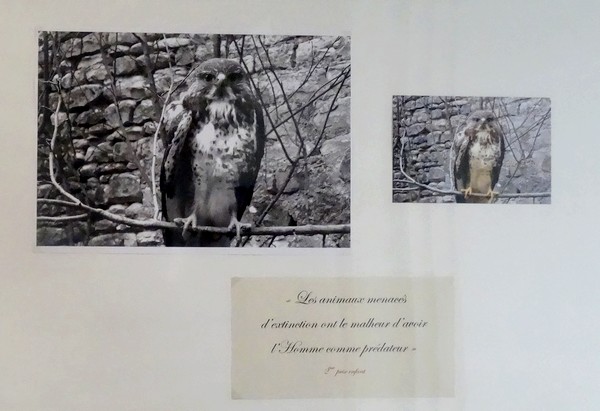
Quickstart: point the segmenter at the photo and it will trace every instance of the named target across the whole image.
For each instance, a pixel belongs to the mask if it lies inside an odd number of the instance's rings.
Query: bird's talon
[[[471,187],[467,187],[469,188],[459,190],[464,194],[465,199],[472,195],[472,189]]]
[[[488,203],[492,203],[493,202],[495,198],[499,193],[494,191],[491,188],[486,194],[487,197],[489,197]]]
[[[189,239],[190,235],[189,229],[190,225],[194,230],[197,226],[197,221],[195,213],[186,218],[174,218],[173,221],[174,222],[179,225],[183,225],[182,234],[185,240]]]
[[[235,226],[236,234],[236,241],[240,242],[241,238],[241,233],[242,229],[247,229],[251,228],[251,224],[249,223],[242,223],[237,220],[237,218],[233,218],[228,227],[228,230],[232,230]]]

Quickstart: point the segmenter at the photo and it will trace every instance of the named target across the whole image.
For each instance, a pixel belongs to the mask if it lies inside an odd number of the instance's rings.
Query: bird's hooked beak
[[[225,74],[220,72],[217,76],[215,81],[215,85],[218,87],[223,83],[226,78]]]
[[[214,85],[213,92],[213,98],[227,100],[233,99],[234,95],[233,97],[231,90],[228,86],[229,86],[226,75],[220,71],[216,77],[213,84]]]
[[[479,125],[480,129],[485,130],[489,129],[490,127],[490,121],[488,121],[488,119],[484,117],[479,120]]]

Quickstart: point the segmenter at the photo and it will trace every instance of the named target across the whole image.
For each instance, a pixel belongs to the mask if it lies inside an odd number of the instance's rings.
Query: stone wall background
[[[342,224],[350,221],[350,39],[346,37],[284,36],[237,36],[228,35],[41,32],[39,38],[38,196],[37,245],[143,246],[162,246],[161,230],[146,230],[114,222],[49,200],[64,199],[50,183],[48,156],[56,123],[53,114],[62,95],[62,104],[58,117],[57,138],[54,150],[59,183],[84,203],[107,210],[112,213],[140,220],[147,220],[156,216],[151,185],[154,137],[164,101],[168,95],[172,77],[176,87],[171,96],[173,100],[187,88],[186,77],[198,63],[216,56],[241,60],[257,85],[277,133],[272,132],[271,124],[265,115],[268,139],[252,205],[258,211],[254,214],[246,213],[246,219],[255,220],[279,192],[284,192],[263,220],[262,225]],[[349,235],[318,236],[308,237],[252,238],[250,246],[349,247]],[[163,146],[158,138],[154,173],[158,182]],[[284,189],[283,184],[290,171],[293,177]],[[295,124],[290,118],[290,109],[294,114]],[[297,160],[294,167],[287,157]]]
[[[500,177],[494,191],[502,193],[535,193],[551,191],[551,133],[550,100],[546,98],[503,98],[412,96],[393,96],[393,202],[445,203],[455,202],[454,196],[439,194],[406,182],[400,168],[401,150],[404,142],[403,161],[405,172],[419,183],[443,190],[453,190],[450,174],[450,153],[454,131],[473,111],[490,108],[496,115],[505,135],[506,150]],[[495,203],[550,203],[550,197],[537,198],[498,198]]]

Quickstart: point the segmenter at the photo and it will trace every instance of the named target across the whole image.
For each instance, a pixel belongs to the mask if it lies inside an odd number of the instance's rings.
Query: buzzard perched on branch
[[[461,191],[462,195],[457,195],[456,202],[482,203],[492,202],[496,193],[492,190],[498,181],[505,151],[504,139],[503,134],[494,114],[490,111],[479,110],[471,114],[466,121],[457,129],[454,137],[451,155],[451,168],[454,185],[457,191]],[[473,196],[474,193],[486,195],[484,196]]]
[[[170,103],[165,112],[165,150],[160,179],[163,216],[165,220],[183,223],[182,233],[174,230],[164,230],[165,246],[230,246],[231,236],[190,230],[198,226],[235,227],[238,236],[243,225],[240,221],[251,201],[264,149],[265,135],[262,109],[254,97],[247,74],[237,62],[225,59],[211,59],[199,65],[193,72],[189,89],[181,95],[180,100]]]

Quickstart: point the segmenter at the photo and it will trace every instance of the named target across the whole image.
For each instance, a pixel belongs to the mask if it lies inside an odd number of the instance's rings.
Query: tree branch
[[[105,210],[88,206],[80,202],[70,202],[62,200],[42,199],[38,199],[38,203],[44,203],[53,204],[85,210],[91,213],[97,214],[108,220],[118,223],[125,224],[134,227],[149,229],[161,229],[182,230],[182,224],[152,219],[146,220],[137,220],[114,214]],[[345,234],[350,233],[350,224],[340,224],[338,225],[315,225],[293,226],[282,226],[260,227],[242,228],[241,236],[265,235],[274,236],[287,235]],[[220,234],[236,234],[236,228],[205,226],[199,226],[195,228],[189,228],[190,231],[215,233]],[[38,221],[63,221],[78,220],[87,218],[89,214],[80,214],[80,215],[56,217],[38,217]],[[64,194],[62,188],[60,193]]]
[[[405,178],[405,180],[393,180],[396,182],[411,184],[438,194],[447,195],[464,195],[464,193],[453,190],[443,190],[429,186],[429,185],[420,183],[406,173],[403,164],[403,158],[405,143],[406,142],[402,141],[399,162],[400,171]],[[503,193],[494,195],[495,198],[521,198],[526,197],[530,198],[545,197],[551,197],[551,192],[542,192],[540,193],[515,193],[509,194]],[[489,197],[487,194],[477,193],[471,193],[470,197]],[[395,189],[394,192],[398,192]]]
[[[394,182],[398,182],[402,183],[411,184],[434,193],[444,195],[464,195],[464,193],[458,191],[450,190],[443,190],[432,187],[425,184],[419,183],[415,181],[405,180],[394,180]],[[542,192],[538,193],[507,193],[495,194],[493,198],[537,198],[550,197],[552,193],[548,192]],[[485,197],[489,198],[488,194],[477,193],[473,193],[468,195],[471,197]],[[394,193],[401,192],[410,191],[409,189],[405,188],[392,189]]]
[[[81,209],[91,213],[97,214],[111,221],[124,224],[134,227],[150,229],[161,229],[182,230],[182,225],[180,224],[152,219],[142,221],[114,214],[106,210],[90,206],[83,203],[78,199],[67,191],[57,182],[54,167],[54,155],[53,151],[58,133],[58,121],[55,122],[54,131],[50,145],[51,149],[49,153],[49,166],[51,182],[54,187],[65,197],[71,201],[51,199],[38,199],[38,203],[43,203],[59,205]],[[242,229],[241,236],[264,235],[303,235],[326,234],[346,234],[350,232],[350,224],[342,224],[340,225],[316,225],[294,226],[266,227],[255,227]],[[225,227],[218,227],[200,226],[189,230],[193,231],[208,232],[222,234],[236,234],[235,226],[231,228]],[[53,221],[59,218],[65,221],[83,218],[83,214],[76,216],[52,217],[41,217],[40,221]],[[63,100],[59,97],[54,115],[56,120]]]
[[[156,105],[160,105],[160,96],[159,96],[154,78],[153,71],[154,65],[151,60],[150,54],[150,50],[148,44],[147,39],[145,35],[139,35],[135,33],[132,33],[135,38],[140,42],[144,59],[145,72],[148,84],[151,91],[153,95],[153,100]],[[169,54],[168,46],[166,47],[167,54]],[[163,33],[163,38],[167,39],[166,37]],[[169,63],[170,61],[170,54],[169,56]],[[159,52],[158,50],[157,56]]]

